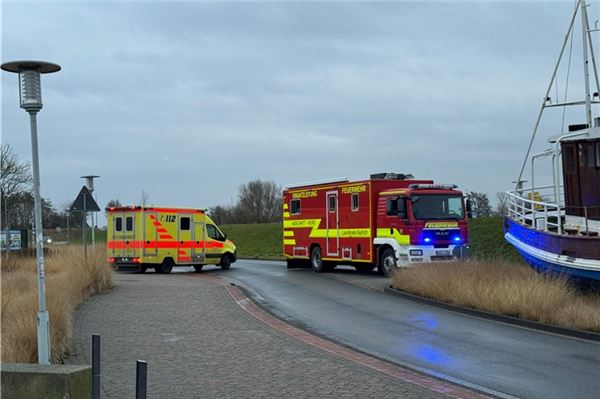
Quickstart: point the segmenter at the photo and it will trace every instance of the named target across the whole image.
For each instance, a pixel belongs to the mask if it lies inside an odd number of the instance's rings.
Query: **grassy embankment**
[[[270,223],[268,224],[233,224],[220,226],[224,233],[235,243],[239,257],[249,259],[264,259],[279,260],[284,259],[282,254],[283,250],[282,243],[282,227],[281,223]]]
[[[113,287],[111,270],[106,261],[106,251],[101,245],[96,251],[88,250],[88,262],[84,260],[81,246],[60,246],[45,257],[46,283],[46,305],[50,321],[51,357],[52,362],[60,362],[69,351],[72,334],[72,318],[75,307],[91,295],[109,290]],[[7,258],[3,256],[0,264],[1,286],[0,298],[1,306],[1,362],[33,363],[37,361],[37,328],[36,317],[38,310],[37,265],[35,257],[18,257],[13,254]]]

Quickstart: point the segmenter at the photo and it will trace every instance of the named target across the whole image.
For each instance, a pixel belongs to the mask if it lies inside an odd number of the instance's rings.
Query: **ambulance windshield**
[[[459,195],[418,195],[412,197],[412,205],[414,217],[419,220],[459,220],[464,218],[463,198]]]

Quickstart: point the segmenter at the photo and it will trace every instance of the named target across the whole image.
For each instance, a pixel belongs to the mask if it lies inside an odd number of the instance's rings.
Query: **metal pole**
[[[94,216],[95,212],[91,212],[92,226],[92,246],[95,250],[95,225]]]
[[[100,378],[101,374],[100,363],[101,344],[99,335],[94,334],[92,337],[92,399],[100,399]]]
[[[8,215],[8,197],[5,193],[4,199],[5,213],[5,254],[7,259],[9,257],[10,247],[9,233],[10,229]]]
[[[70,240],[70,212],[71,211],[67,210],[67,242],[71,241]]]
[[[35,219],[36,252],[37,258],[39,311],[37,317],[37,328],[38,360],[38,364],[50,364],[49,319],[46,309],[45,298],[45,275],[43,245],[43,233],[41,209],[40,183],[38,153],[36,112],[30,112],[30,117],[32,152],[33,185],[34,197]]]
[[[583,54],[585,93],[586,118],[589,130],[593,127],[592,123],[591,100],[590,95],[589,72],[588,47],[587,17],[586,3],[585,0],[582,0],[581,6],[582,30]]]
[[[139,360],[136,363],[136,399],[146,399],[147,395],[147,362]]]
[[[83,197],[83,203],[82,228],[83,240],[84,252],[84,256],[86,263],[87,261],[87,213],[86,200],[86,196],[84,192]]]

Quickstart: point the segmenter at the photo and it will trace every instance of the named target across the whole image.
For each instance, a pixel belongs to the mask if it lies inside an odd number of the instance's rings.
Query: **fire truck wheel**
[[[194,268],[196,272],[200,272],[202,269],[204,265],[200,264],[198,265],[193,265]]]
[[[311,254],[310,261],[312,269],[316,272],[320,273],[325,271],[325,265],[323,259],[322,261],[321,251],[320,247],[316,246],[312,250]]]
[[[171,272],[174,265],[174,263],[172,259],[168,258],[163,261],[163,263],[159,266],[160,270],[159,273],[167,274]]]
[[[230,269],[231,263],[231,257],[229,254],[225,254],[222,258],[220,264],[222,270],[226,270]]]
[[[382,253],[380,260],[379,272],[387,277],[390,277],[396,268],[396,259],[394,251],[392,248],[386,248]]]

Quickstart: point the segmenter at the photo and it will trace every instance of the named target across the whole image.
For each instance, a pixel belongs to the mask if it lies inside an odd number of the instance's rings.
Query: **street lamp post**
[[[37,121],[36,116],[42,107],[40,74],[57,72],[61,69],[60,65],[41,61],[15,61],[1,64],[1,69],[9,72],[18,73],[20,89],[20,107],[30,114],[30,119],[32,155],[33,182],[35,217],[36,253],[37,259],[39,312],[37,318],[38,364],[50,364],[49,319],[45,302],[45,278],[41,205],[37,134]]]

